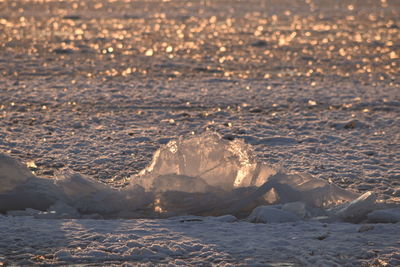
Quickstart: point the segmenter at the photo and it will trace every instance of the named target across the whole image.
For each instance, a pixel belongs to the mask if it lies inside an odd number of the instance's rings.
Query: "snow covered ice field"
[[[183,216],[166,218],[110,219],[102,215],[78,215],[73,219],[50,219],[51,215],[32,210],[0,214],[0,265],[66,265],[70,264],[99,265],[153,265],[338,266],[400,266],[400,225],[398,217],[400,198],[400,3],[396,1],[259,0],[241,1],[51,1],[0,1],[0,151],[23,163],[37,176],[53,181],[64,169],[88,176],[109,186],[124,188],[151,162],[154,151],[183,135],[184,140],[215,131],[226,140],[242,140],[253,147],[256,160],[287,173],[308,173],[313,177],[355,193],[375,192],[378,201],[398,210],[387,214],[394,223],[376,223],[371,218],[358,224],[339,221],[293,220],[289,222],[253,223],[239,216]],[[0,175],[0,207],[12,205],[3,198],[9,175],[3,171]]]

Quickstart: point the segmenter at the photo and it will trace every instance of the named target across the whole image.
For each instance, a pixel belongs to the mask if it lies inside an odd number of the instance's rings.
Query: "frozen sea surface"
[[[208,265],[229,266],[233,265],[270,266],[359,266],[373,264],[380,266],[385,262],[395,266],[399,264],[399,253],[398,224],[384,224],[366,225],[346,224],[328,224],[308,222],[257,224],[245,222],[228,222],[220,221],[216,218],[194,217],[181,217],[168,219],[154,220],[34,220],[28,217],[0,217],[2,237],[0,241],[1,261],[7,263],[14,263],[18,265],[48,264],[52,265],[77,264],[85,264],[89,266],[126,264],[150,266],[155,265]]]
[[[48,1],[44,2],[18,1],[0,1],[0,150],[23,162],[38,176],[53,179],[58,172],[66,168],[121,188],[150,163],[154,152],[163,144],[180,136],[198,135],[210,130],[218,132],[227,140],[242,139],[254,146],[256,157],[261,161],[290,172],[303,172],[356,193],[375,192],[378,199],[398,203],[400,194],[400,73],[399,64],[400,48],[399,1],[316,1],[229,1],[229,8],[226,1],[118,1]],[[19,265],[37,263],[59,264],[84,263],[100,265],[109,259],[114,265],[126,262],[188,264],[232,263],[236,264],[326,265],[399,264],[399,224],[374,224],[365,226],[346,224],[253,224],[242,222],[193,221],[178,223],[166,220],[35,220],[30,217],[1,217],[0,261]],[[109,238],[107,245],[101,246],[103,238]],[[152,247],[155,237],[160,247]]]

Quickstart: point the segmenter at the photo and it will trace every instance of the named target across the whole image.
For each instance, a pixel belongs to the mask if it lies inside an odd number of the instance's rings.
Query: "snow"
[[[34,265],[195,266],[199,265],[246,266],[400,266],[399,219],[400,138],[399,12],[399,1],[312,0],[192,1],[122,1],[90,0],[84,1],[0,1],[0,170],[0,265]],[[275,213],[272,219],[297,216],[298,221],[278,223],[251,223],[248,216],[259,206],[259,218]],[[181,160],[169,152],[175,142],[185,159]]]
[[[0,241],[1,255],[6,255],[5,262],[13,262],[18,265],[24,260],[31,264],[87,264],[94,263],[111,265],[127,263],[138,264],[174,265],[178,264],[189,265],[204,265],[215,264],[226,266],[239,263],[249,265],[325,265],[353,266],[372,261],[379,254],[380,258],[395,259],[399,243],[398,234],[399,224],[375,224],[372,230],[359,233],[359,225],[346,223],[330,224],[315,222],[307,222],[255,224],[243,221],[231,222],[223,222],[207,217],[196,217],[184,220],[181,216],[168,219],[112,220],[34,220],[29,217],[20,217],[2,216],[0,228],[3,235]]]

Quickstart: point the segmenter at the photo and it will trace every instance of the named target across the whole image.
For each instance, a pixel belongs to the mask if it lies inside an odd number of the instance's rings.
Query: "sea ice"
[[[65,197],[65,202],[69,205],[75,208],[82,213],[87,214],[91,214],[95,213],[114,216],[120,212],[125,211],[132,211],[144,207],[150,203],[150,196],[141,187],[135,186],[130,186],[124,189],[113,188],[109,186],[91,178],[83,176],[79,174],[68,171],[59,174],[56,178],[55,184]]]
[[[369,222],[374,223],[396,223],[400,222],[400,208],[395,208],[391,209],[377,210],[373,211],[367,215],[368,219]]]
[[[129,185],[121,189],[113,188],[94,179],[67,170],[57,174],[54,180],[35,177],[26,167],[6,155],[0,155],[0,212],[15,210],[33,209],[50,212],[39,216],[78,217],[77,213],[82,214],[97,214],[110,217],[165,217],[188,214],[217,216],[231,214],[240,217],[247,217],[255,207],[271,204],[287,204],[279,211],[273,210],[274,214],[292,214],[296,217],[306,218],[315,216],[309,211],[333,207],[329,214],[343,220],[358,222],[365,218],[367,214],[373,210],[374,196],[369,193],[356,199],[357,195],[325,181],[306,174],[287,174],[280,170],[276,170],[264,163],[257,161],[251,146],[242,140],[225,140],[215,133],[206,133],[201,135],[171,141],[163,146],[156,152],[150,165],[137,175],[132,177]],[[252,211],[257,214],[266,207]]]
[[[167,190],[165,183],[161,183],[157,180],[160,176],[169,175],[164,177],[169,179],[168,184],[171,188],[176,186],[172,180],[175,179],[178,184],[186,183],[189,186],[197,185],[191,190],[202,191],[206,185],[226,190],[231,190],[237,187],[246,186],[250,186],[256,182],[262,175],[262,179],[274,173],[274,169],[264,167],[262,174],[257,169],[260,167],[255,160],[252,149],[249,145],[238,139],[231,141],[222,139],[219,135],[214,133],[210,134],[205,134],[184,139],[173,140],[168,143],[155,152],[151,164],[136,177],[132,177],[132,183],[138,184],[142,186],[147,190],[159,191],[158,187],[164,185],[163,190]],[[202,179],[194,183],[193,179]]]
[[[14,159],[4,154],[0,154],[0,194],[4,193],[11,190],[22,183],[26,181],[34,175],[20,163]]]
[[[282,210],[296,214],[299,217],[304,219],[305,218],[310,216],[309,211],[307,211],[306,203],[298,201],[297,202],[293,202],[287,203],[282,206]]]
[[[321,179],[314,178],[306,174],[296,174],[290,175],[274,169],[263,163],[256,160],[251,146],[238,139],[231,141],[225,140],[215,133],[201,135],[169,142],[156,152],[150,165],[137,176],[132,177],[131,183],[143,186],[147,191],[162,192],[161,197],[165,200],[176,197],[179,191],[182,197],[191,198],[186,193],[191,193],[192,202],[206,201],[204,196],[207,192],[207,199],[213,198],[220,203],[214,203],[226,212],[235,213],[260,199],[265,204],[284,203],[302,201],[308,205],[320,207],[327,207],[355,199],[356,194],[342,189]],[[240,195],[236,194],[240,188],[250,188],[245,193],[243,189]],[[207,206],[212,209],[212,202]],[[175,192],[172,195],[166,192]]]
[[[29,170],[29,169],[14,159],[4,154],[0,154],[0,212],[6,212],[12,210],[23,210],[29,208],[40,210],[46,210],[50,205],[63,198],[62,194],[59,194],[59,191],[52,180],[35,177]]]
[[[253,210],[253,211],[250,215],[247,220],[251,222],[258,223],[276,223],[293,222],[301,220],[298,216],[291,212],[279,209],[272,206],[260,206]]]
[[[354,222],[360,222],[366,219],[367,214],[374,210],[375,208],[376,195],[371,192],[367,192],[362,195],[356,199],[350,202],[338,206],[331,209],[334,215],[345,221]]]

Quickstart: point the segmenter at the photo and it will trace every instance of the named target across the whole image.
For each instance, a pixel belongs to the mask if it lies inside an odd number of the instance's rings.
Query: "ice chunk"
[[[286,204],[282,206],[282,210],[296,214],[299,217],[304,219],[305,218],[309,216],[309,213],[306,208],[306,204],[303,202],[298,201],[296,202],[291,202]]]
[[[4,193],[11,190],[22,183],[27,181],[30,178],[34,176],[27,167],[22,164],[16,160],[4,154],[0,154],[0,194]]]
[[[70,206],[63,202],[58,201],[47,209],[51,213],[55,213],[57,216],[57,218],[79,218],[80,216],[79,212],[76,209],[76,208]]]
[[[212,191],[212,187],[207,184],[202,178],[198,177],[192,177],[184,175],[168,174],[166,175],[162,175],[155,178],[152,185],[151,191],[157,192],[174,191],[186,192],[191,193]]]
[[[219,216],[215,217],[211,217],[212,222],[213,221],[224,222],[232,223],[230,222],[236,222],[237,220],[237,218],[235,216],[231,215],[228,214],[228,215]]]
[[[337,216],[344,221],[357,223],[362,221],[366,219],[367,214],[374,210],[375,208],[376,195],[371,192],[367,192],[362,195],[356,199],[352,201],[336,207],[330,210]]]
[[[7,215],[16,216],[33,216],[40,213],[40,211],[39,210],[35,210],[30,208],[28,208],[24,210],[12,210],[7,212]]]
[[[21,213],[27,214],[26,209],[33,209],[41,211],[47,211],[48,214],[41,213],[40,216],[45,216],[55,218],[61,215],[60,203],[63,203],[64,210],[63,214],[68,217],[76,217],[76,214],[70,210],[66,210],[67,205],[83,214],[88,213],[115,214],[123,210],[135,211],[149,205],[152,201],[151,193],[144,192],[144,189],[138,186],[129,186],[122,190],[113,188],[91,178],[82,176],[68,171],[58,174],[54,180],[35,177],[26,167],[15,160],[0,153],[0,212],[4,212],[16,210],[26,210]]]
[[[156,205],[159,210],[179,212],[200,212],[208,215],[207,206],[210,213],[219,215],[229,213],[236,214],[263,198],[264,204],[284,203],[300,201],[312,206],[327,207],[355,199],[356,195],[320,179],[314,178],[306,174],[297,174],[289,175],[275,170],[264,163],[259,162],[255,159],[252,147],[241,140],[236,139],[232,141],[222,139],[217,133],[206,133],[201,135],[172,141],[162,147],[156,152],[150,165],[137,176],[132,177],[131,184],[137,184],[151,192],[158,192],[156,199]],[[240,196],[234,193],[237,188],[254,188],[253,193]]]
[[[119,189],[113,188],[89,177],[83,176],[79,174],[68,171],[66,171],[57,175],[55,183],[57,187],[65,196],[65,202],[69,205],[77,209],[82,213],[116,214],[122,211],[132,211],[147,206],[151,201],[151,194],[144,192],[143,188],[136,186],[130,186],[124,189]]]
[[[331,206],[347,201],[353,200],[356,195],[320,179],[317,179],[305,174],[299,174],[289,175],[279,172],[278,173],[266,179],[267,181],[261,186],[256,188],[252,193],[245,196],[232,203],[226,211],[232,214],[235,214],[261,198],[264,198],[268,204],[287,203],[299,201],[303,202],[307,205],[313,207],[325,208]]]
[[[163,146],[156,152],[150,165],[139,174],[139,176],[132,177],[132,183],[141,185],[147,190],[155,189],[160,182],[158,178],[163,176],[171,181],[170,186],[175,187],[174,183],[181,183],[183,176],[188,177],[192,177],[196,179],[201,178],[203,186],[210,186],[219,188],[230,191],[236,187],[249,186],[257,182],[262,185],[262,182],[256,180],[262,175],[264,179],[270,175],[274,174],[274,170],[257,163],[250,145],[246,144],[241,140],[228,141],[221,138],[218,134],[212,133],[205,134],[185,139],[181,138],[174,140]],[[169,189],[163,185],[164,191]],[[184,182],[188,182],[187,178]]]
[[[400,208],[392,208],[394,209],[377,210],[373,211],[367,215],[368,219],[369,222],[374,223],[396,223],[400,222]]]
[[[17,161],[6,155],[0,153],[0,212],[6,212],[12,210],[22,210],[30,208],[37,210],[45,210],[57,200],[63,197],[60,193],[57,188],[51,180],[36,177],[23,165]]]
[[[300,218],[293,213],[276,208],[269,206],[260,206],[256,208],[255,208],[248,218],[248,221],[258,223],[275,223],[294,222],[300,220]]]
[[[301,201],[309,205],[319,207],[327,207],[335,205],[355,199],[357,195],[349,191],[342,189],[336,185],[328,183],[324,180],[310,176],[312,175],[302,173],[296,174],[286,174],[281,172],[269,178],[265,186],[271,186],[276,190],[278,197],[278,201],[282,203],[286,203],[298,201]]]

